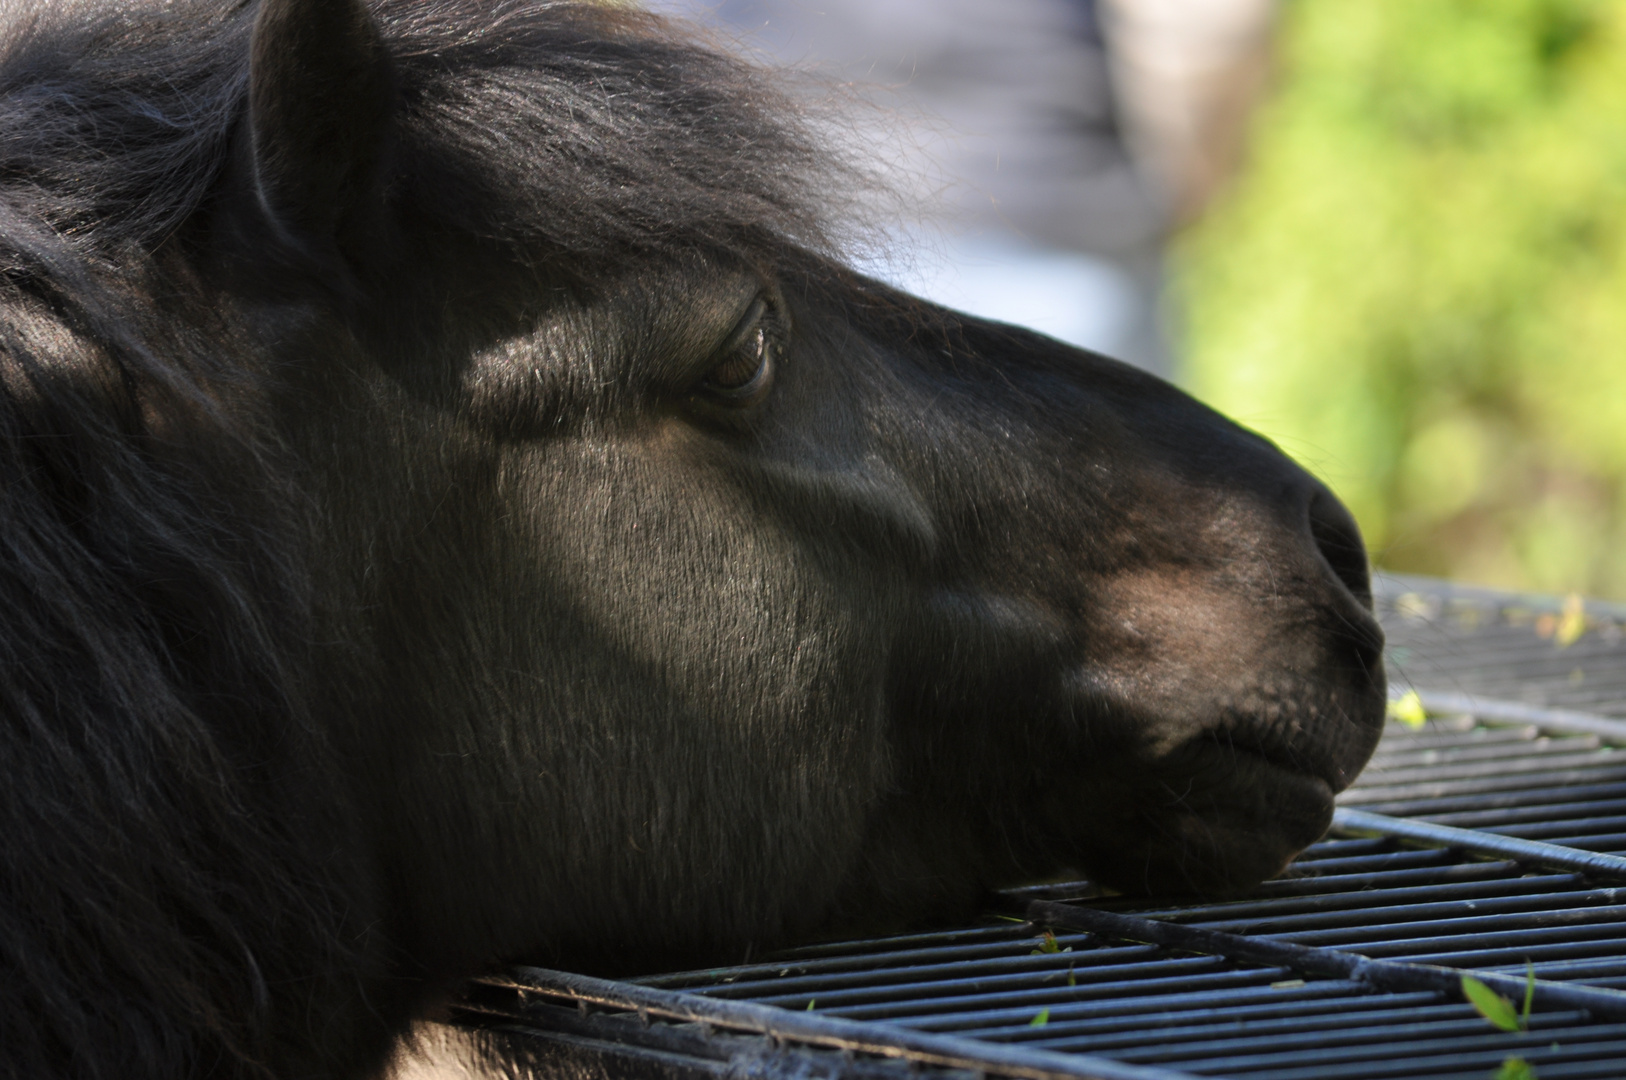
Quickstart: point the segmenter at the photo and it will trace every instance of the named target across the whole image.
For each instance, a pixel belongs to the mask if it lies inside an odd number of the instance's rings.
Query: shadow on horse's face
[[[561,193],[570,164],[540,135],[520,182],[496,183],[491,162],[446,153],[454,105],[489,94],[488,125],[506,123],[509,52],[458,84],[452,48],[400,56],[392,74],[365,11],[346,3],[267,0],[255,30],[249,112],[221,187],[170,245],[266,383],[267,412],[319,522],[310,540],[322,603],[311,694],[341,763],[386,936],[420,974],[448,975],[523,953],[585,968],[722,954],[799,934],[945,917],[974,906],[986,889],[1076,869],[1120,890],[1231,893],[1271,874],[1328,826],[1332,795],[1353,780],[1378,738],[1384,682],[1361,540],[1338,500],[1274,448],[1151,376],[1025,332],[945,312],[861,278],[780,239],[731,244],[698,227],[691,240],[610,244],[584,271],[566,245],[501,235]],[[568,16],[551,44],[596,58],[593,79],[639,53],[603,14]],[[575,206],[614,186],[576,180]]]
[[[559,297],[518,317],[471,303],[427,345],[403,346],[380,324],[290,425],[315,465],[312,484],[347,534],[336,639],[369,642],[370,688],[345,698],[347,749],[368,785],[359,800],[399,881],[400,935],[432,970],[458,971],[470,958],[527,952],[581,967],[684,961],[799,934],[931,920],[972,911],[988,889],[1074,870],[1123,891],[1235,892],[1275,872],[1327,828],[1334,794],[1354,779],[1376,742],[1384,704],[1380,649],[1359,533],[1338,500],[1270,445],[1144,373],[1029,333],[944,312],[807,256],[790,253],[765,271],[698,256],[633,266],[588,299]],[[332,679],[353,679],[345,652]]]
[[[934,309],[778,241],[736,255],[702,241],[667,251],[629,245],[582,279],[530,248],[482,235],[478,163],[440,160],[416,143],[432,109],[391,130],[389,81],[355,63],[344,107],[321,98],[292,56],[323,64],[366,25],[292,1],[266,7],[256,36],[251,146],[193,240],[228,318],[262,341],[280,430],[323,521],[324,672],[317,684],[387,898],[390,937],[431,974],[525,952],[585,968],[714,954],[791,935],[959,914],[991,888],[1075,869],[1119,890],[1234,892],[1273,873],[1328,826],[1332,795],[1353,780],[1377,740],[1384,683],[1360,537],[1338,500],[1274,448],[1150,376],[1035,335]],[[375,193],[355,177],[390,176]]]

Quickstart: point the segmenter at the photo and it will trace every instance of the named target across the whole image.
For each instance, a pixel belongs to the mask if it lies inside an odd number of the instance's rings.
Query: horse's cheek
[[[423,865],[452,866],[435,912],[418,896],[424,928],[451,917],[488,928],[490,940],[463,945],[497,956],[536,950],[592,967],[623,951],[702,952],[716,943],[769,940],[812,920],[833,894],[840,869],[854,861],[867,816],[891,772],[883,717],[888,595],[886,576],[850,553],[804,542],[716,475],[677,467],[637,443],[565,442],[510,451],[493,497],[511,510],[485,542],[486,573],[470,565],[468,580],[490,590],[469,603],[491,615],[467,626],[456,651],[465,676],[439,704],[442,715],[403,767],[439,821],[420,829]]]

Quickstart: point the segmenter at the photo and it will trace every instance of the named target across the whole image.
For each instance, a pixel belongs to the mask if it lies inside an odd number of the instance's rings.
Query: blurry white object
[[[1099,0],[1120,115],[1132,156],[1162,186],[1182,222],[1194,219],[1239,164],[1249,115],[1268,85],[1275,0]]]
[[[1143,352],[1140,341],[1149,331],[1142,297],[1147,289],[1122,263],[1083,252],[1040,249],[1004,236],[984,240],[954,235],[924,238],[909,246],[908,258],[878,269],[875,273],[894,285],[948,307],[995,320],[1022,325],[1083,348],[1118,357]]]
[[[750,48],[854,87],[870,105],[840,137],[856,140],[865,159],[896,164],[895,180],[941,229],[902,224],[903,251],[879,275],[948,306],[1015,323],[1169,374],[1172,366],[1160,316],[1161,250],[1169,230],[1194,215],[1234,164],[1247,109],[1263,84],[1274,0],[721,0],[649,0],[650,6],[733,29]]]

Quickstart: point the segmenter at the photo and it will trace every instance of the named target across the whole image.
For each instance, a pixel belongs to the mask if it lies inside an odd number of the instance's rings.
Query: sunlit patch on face
[[[1310,604],[1242,589],[1213,570],[1163,566],[1123,573],[1104,582],[1084,661],[1064,681],[1078,709],[1090,719],[1090,745],[1096,758],[1126,753],[1137,761],[1134,769],[1095,770],[1085,761],[1074,791],[1051,801],[1053,820],[1074,835],[1091,875],[1137,890],[1226,893],[1273,873],[1323,832],[1330,818],[1333,794],[1351,782],[1371,752],[1377,728],[1370,717],[1349,715],[1344,707],[1355,690],[1348,666],[1335,655],[1339,638],[1316,632]],[[1282,633],[1299,623],[1303,633]]]

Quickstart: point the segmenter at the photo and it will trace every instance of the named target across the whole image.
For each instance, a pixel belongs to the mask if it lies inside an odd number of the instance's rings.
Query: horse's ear
[[[248,116],[254,191],[274,230],[299,249],[318,254],[331,248],[346,218],[374,193],[377,169],[393,102],[393,82],[387,57],[363,0],[261,0],[252,33]]]

